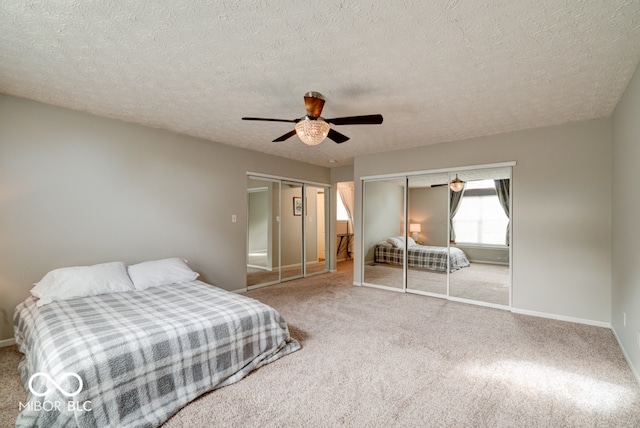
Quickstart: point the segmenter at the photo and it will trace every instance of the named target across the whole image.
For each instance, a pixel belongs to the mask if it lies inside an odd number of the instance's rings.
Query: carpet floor
[[[450,273],[450,296],[507,306],[509,305],[509,287],[510,281],[509,266],[478,263],[473,263],[469,266]],[[422,291],[443,295],[447,295],[447,273],[420,269],[410,268],[407,273],[407,289]],[[365,283],[380,285],[396,288],[403,288],[403,266],[379,263],[364,266],[364,279]]]
[[[514,314],[506,311],[432,298],[352,285],[353,273],[347,264],[338,266],[338,272],[289,282],[251,291],[247,295],[271,305],[281,312],[287,321],[292,335],[302,343],[302,349],[257,370],[239,382],[203,395],[174,415],[163,427],[365,427],[640,427],[640,387],[633,376],[610,329]],[[14,347],[0,348],[0,426],[11,426],[18,412],[18,402],[26,397],[17,375],[18,353]]]

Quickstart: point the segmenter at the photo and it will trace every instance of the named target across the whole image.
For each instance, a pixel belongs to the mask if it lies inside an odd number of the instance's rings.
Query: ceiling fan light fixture
[[[323,118],[319,117],[315,119],[311,119],[307,116],[296,123],[295,128],[297,134],[301,141],[307,145],[312,146],[320,144],[327,136],[330,129],[330,125]]]
[[[459,192],[463,190],[464,186],[464,182],[458,178],[458,176],[456,173],[456,177],[450,181],[450,189],[454,192]]]

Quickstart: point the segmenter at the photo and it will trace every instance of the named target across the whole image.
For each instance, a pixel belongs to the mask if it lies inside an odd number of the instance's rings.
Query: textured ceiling
[[[354,156],[594,118],[610,116],[640,60],[640,0],[490,0],[318,1],[156,0],[133,2],[66,0],[3,0],[0,6],[0,92],[199,137],[214,141],[326,166],[351,165]],[[292,129],[292,124],[240,121],[243,115],[292,119],[304,116],[303,94],[312,90],[325,94],[324,118],[380,113],[385,117],[383,125],[334,127],[352,139],[339,145],[327,140],[315,148],[303,145],[296,136],[279,144],[270,141]]]

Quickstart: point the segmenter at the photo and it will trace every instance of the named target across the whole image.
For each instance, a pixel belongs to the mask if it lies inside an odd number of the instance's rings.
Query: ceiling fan
[[[343,143],[350,138],[330,128],[330,124],[337,125],[380,124],[383,122],[383,118],[380,114],[344,117],[329,119],[325,119],[320,116],[325,102],[324,97],[319,92],[308,92],[304,95],[306,114],[304,117],[292,120],[249,117],[243,117],[242,120],[281,122],[295,123],[295,129],[273,140],[273,142],[277,142],[284,141],[297,134],[304,143],[311,146],[319,144],[327,137],[337,143]]]

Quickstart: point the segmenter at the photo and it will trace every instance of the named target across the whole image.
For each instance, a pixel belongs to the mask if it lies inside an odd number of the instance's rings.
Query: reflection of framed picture
[[[300,197],[293,197],[293,212],[294,216],[301,216],[303,211],[302,206],[302,198]]]

